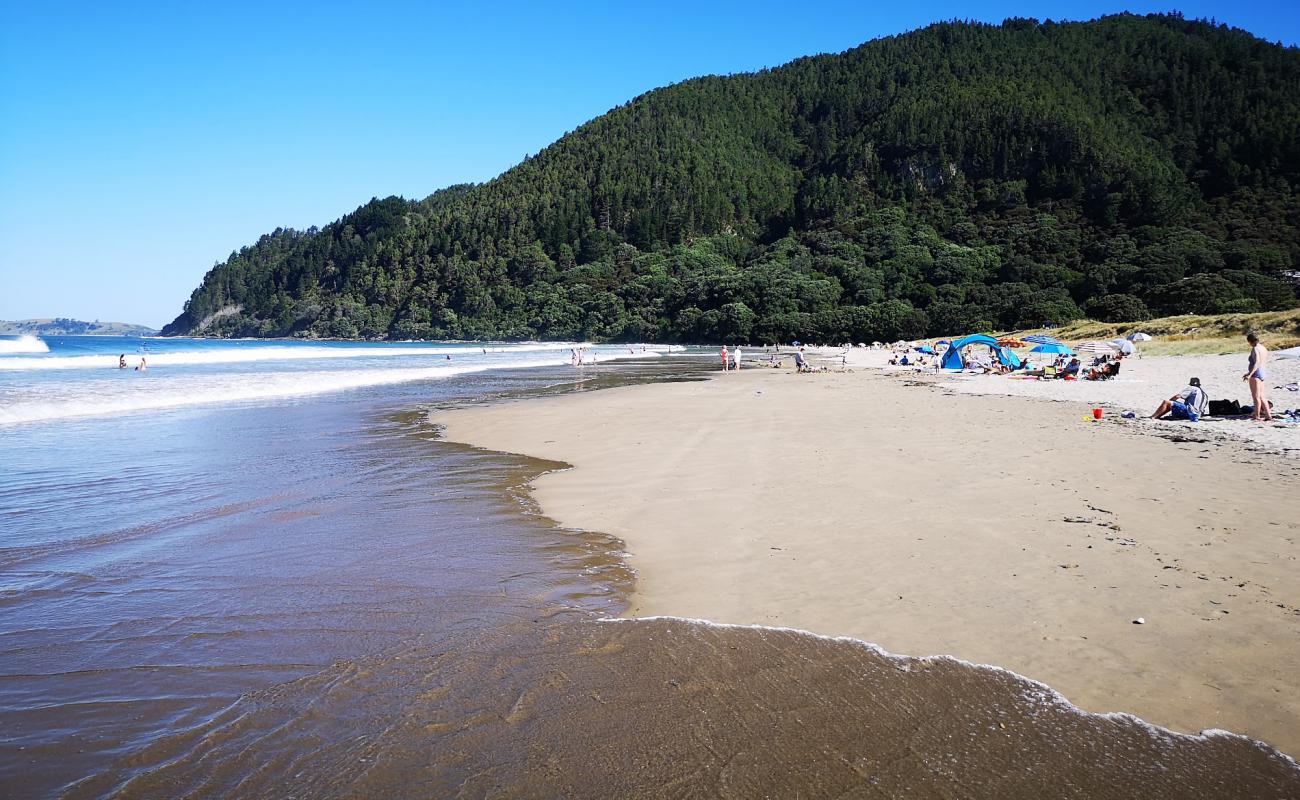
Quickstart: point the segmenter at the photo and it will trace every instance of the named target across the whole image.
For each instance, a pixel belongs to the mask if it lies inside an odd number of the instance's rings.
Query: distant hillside
[[[321,230],[277,230],[211,270],[164,333],[224,336],[317,336],[395,338],[529,338],[870,341],[1064,323],[1086,315],[1119,322],[1176,313],[1247,313],[1295,307],[1300,255],[1300,53],[1223,26],[1168,16],[1119,15],[1085,23],[942,24],[758,73],[695,79],[654,91],[587,123],[491,182],[443,190],[422,201],[374,200]]]
[[[88,322],[66,318],[54,318],[52,319],[32,319],[12,321],[0,321],[0,335],[20,335],[25,334],[41,336],[74,335],[108,335],[151,336],[159,334],[157,330],[145,326],[116,322]]]

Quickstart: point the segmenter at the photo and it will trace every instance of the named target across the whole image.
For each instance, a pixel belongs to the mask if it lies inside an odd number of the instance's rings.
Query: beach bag
[[[1208,414],[1212,416],[1224,416],[1237,415],[1242,413],[1242,408],[1240,404],[1237,400],[1210,400],[1208,404]]]

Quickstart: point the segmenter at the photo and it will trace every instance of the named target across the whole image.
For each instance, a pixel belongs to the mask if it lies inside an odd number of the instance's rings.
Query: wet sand
[[[249,696],[210,723],[158,743],[129,762],[74,789],[69,796],[285,798],[420,797],[717,797],[1292,798],[1300,780],[1295,765],[1268,748],[1233,736],[1175,737],[1126,716],[1081,715],[1051,691],[1009,673],[952,661],[896,658],[857,643],[822,639],[791,631],[731,629],[666,619],[603,623],[571,616],[467,633],[436,648],[416,647],[333,666],[315,675]],[[146,762],[157,766],[121,780]]]
[[[639,573],[627,616],[671,615],[731,623],[782,626],[870,641],[896,653],[951,656],[1005,668],[1046,683],[1089,712],[1127,712],[1182,732],[1221,728],[1256,737],[1292,754],[1300,753],[1300,700],[1294,668],[1300,661],[1300,466],[1225,443],[1178,442],[1146,435],[1124,435],[1123,426],[1083,421],[1081,406],[993,396],[956,396],[873,372],[806,375],[757,368],[703,383],[635,387],[444,413],[436,417],[452,440],[570,463],[577,468],[536,479],[536,497],[544,511],[566,525],[613,534],[625,541],[629,565]]]

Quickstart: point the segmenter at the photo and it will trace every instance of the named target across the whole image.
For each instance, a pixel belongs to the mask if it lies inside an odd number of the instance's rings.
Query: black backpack
[[[1236,400],[1210,400],[1208,404],[1208,413],[1212,416],[1225,416],[1238,415],[1242,413],[1240,403]]]

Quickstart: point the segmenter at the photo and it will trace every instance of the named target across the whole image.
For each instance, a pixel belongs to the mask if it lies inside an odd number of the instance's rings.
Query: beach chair
[[[1054,366],[1046,366],[1043,368],[1042,377],[1044,379],[1053,379],[1059,377],[1058,369]]]

